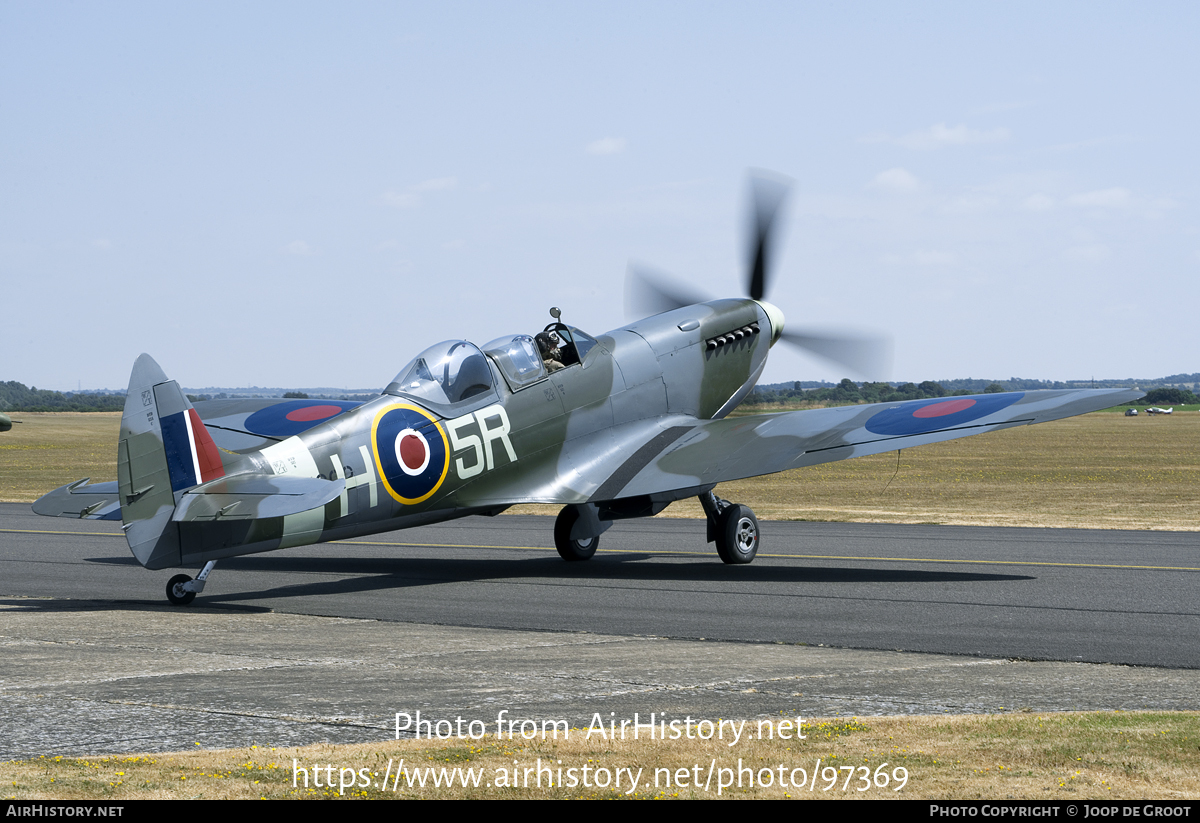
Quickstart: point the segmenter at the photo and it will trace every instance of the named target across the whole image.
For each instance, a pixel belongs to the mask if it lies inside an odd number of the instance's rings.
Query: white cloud
[[[1182,203],[1172,198],[1158,198],[1145,204],[1144,214],[1147,218],[1154,219],[1159,219],[1165,216],[1165,212],[1182,207]]]
[[[1036,104],[1031,101],[1015,101],[1004,103],[996,103],[987,105],[973,109],[971,113],[978,114],[991,114],[1010,111],[1019,110],[1031,107]]]
[[[397,208],[410,208],[414,207],[420,203],[420,197],[414,193],[406,191],[402,192],[388,191],[380,196],[380,201],[385,205]]]
[[[1055,201],[1049,196],[1041,193],[1037,193],[1026,198],[1022,204],[1023,209],[1034,211],[1045,211],[1053,208]]]
[[[1133,142],[1133,138],[1125,135],[1115,135],[1111,136],[1047,146],[1032,150],[1036,152],[1064,152],[1075,151],[1080,149],[1122,144]]]
[[[1067,259],[1074,262],[1100,262],[1106,260],[1111,257],[1111,251],[1108,246],[1101,244],[1095,244],[1086,246],[1079,246],[1068,249],[1064,254]]]
[[[303,256],[310,256],[315,252],[305,241],[297,240],[288,244],[281,248],[281,252],[285,254]]]
[[[914,254],[913,259],[917,264],[925,266],[941,266],[954,264],[957,260],[956,255],[951,252],[931,250],[919,251]]]
[[[625,138],[615,137],[607,137],[596,140],[585,147],[585,151],[589,154],[596,155],[607,155],[616,154],[624,151],[627,145]]]
[[[400,191],[390,190],[380,195],[380,202],[384,205],[396,208],[413,208],[421,204],[424,199],[420,196],[424,193],[454,189],[459,184],[456,177],[443,177],[430,179],[411,185]]]
[[[953,252],[934,250],[920,250],[910,254],[902,255],[892,253],[883,255],[879,258],[881,262],[887,265],[907,265],[912,264],[929,267],[954,265],[958,260],[957,255]]]
[[[987,130],[972,129],[963,124],[951,127],[939,122],[927,129],[910,133],[901,137],[894,138],[889,135],[876,135],[864,138],[859,142],[892,142],[915,150],[929,150],[955,146],[1004,142],[1010,138],[1010,131],[1006,128]]]
[[[945,146],[1003,142],[1009,138],[1009,129],[999,128],[988,131],[970,129],[963,124],[953,127],[947,127],[943,122],[933,126],[925,132],[918,132],[906,136],[905,141],[912,148],[940,148]]]
[[[894,168],[877,174],[871,185],[878,188],[896,191],[916,191],[920,186],[920,181],[913,174],[902,168]]]
[[[410,187],[410,190],[418,192],[438,191],[451,189],[456,187],[458,180],[454,177],[441,177],[427,180]]]
[[[944,209],[947,213],[968,215],[981,213],[995,209],[1000,204],[1000,200],[995,196],[983,194],[969,194],[956,197],[945,205]]]
[[[1106,208],[1123,207],[1130,204],[1131,194],[1127,189],[1117,187],[1078,194],[1067,198],[1067,202],[1072,205],[1084,207],[1097,207]]]

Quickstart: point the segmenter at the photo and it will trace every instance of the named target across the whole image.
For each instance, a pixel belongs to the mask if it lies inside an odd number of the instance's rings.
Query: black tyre
[[[599,542],[598,536],[583,540],[571,540],[570,535],[572,530],[579,517],[579,512],[574,508],[569,506],[563,508],[556,520],[554,531],[555,542],[557,551],[564,560],[571,562],[589,560],[596,552]]]
[[[182,588],[183,584],[189,582],[193,579],[184,573],[173,577],[169,580],[166,586],[166,594],[169,601],[175,605],[186,605],[192,602],[196,596],[195,592],[185,590]]]
[[[759,545],[759,529],[757,521],[751,509],[743,505],[731,505],[722,514],[716,542],[718,553],[723,562],[727,564],[749,564],[755,559]]]

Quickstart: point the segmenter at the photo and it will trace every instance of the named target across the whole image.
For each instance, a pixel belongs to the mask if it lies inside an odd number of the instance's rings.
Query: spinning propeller
[[[750,175],[751,198],[749,259],[746,288],[747,296],[761,303],[769,316],[773,329],[772,344],[779,340],[849,368],[868,378],[886,379],[891,365],[891,343],[887,337],[818,334],[808,330],[784,331],[783,312],[764,300],[771,277],[770,261],[775,226],[791,186],[791,181],[779,175],[757,171]],[[645,316],[708,301],[712,298],[694,287],[662,272],[630,264],[626,287],[626,309],[632,315]]]

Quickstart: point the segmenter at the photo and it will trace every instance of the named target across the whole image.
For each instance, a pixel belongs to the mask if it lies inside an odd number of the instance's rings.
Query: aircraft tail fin
[[[123,414],[118,449],[118,486],[124,530],[132,553],[143,566],[154,570],[178,565],[181,560],[178,526],[171,520],[177,504],[188,489],[226,475],[221,454],[178,383],[168,379],[155,360],[143,353],[134,364]]]

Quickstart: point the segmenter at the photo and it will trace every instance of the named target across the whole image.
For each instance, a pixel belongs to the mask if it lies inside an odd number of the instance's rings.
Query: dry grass
[[[90,476],[94,482],[116,480],[116,449],[121,417],[120,412],[98,413],[25,413],[15,412],[10,415],[17,422],[9,432],[0,433],[0,500],[7,502],[32,502],[53,488]]]
[[[18,799],[349,798],[781,798],[1029,799],[1042,800],[1194,799],[1200,797],[1200,715],[1193,713],[1132,713],[1041,714],[1023,713],[981,716],[809,720],[802,726],[807,740],[746,741],[730,746],[728,740],[614,741],[573,731],[569,740],[503,740],[395,741],[347,746],[318,745],[301,748],[253,747],[239,750],[102,758],[44,758],[0,764],[5,796]],[[479,788],[410,785],[405,776],[392,788],[401,758],[407,775],[414,769],[476,770],[481,776]],[[617,768],[642,772],[634,793],[626,771],[619,786],[595,786],[595,778],[614,780]],[[564,783],[575,768],[576,787],[546,785],[561,767]],[[538,761],[555,770],[536,785]],[[780,765],[787,781],[805,785],[779,787]],[[488,785],[517,777],[518,787]],[[313,766],[319,767],[321,787],[313,785]],[[893,790],[906,772],[908,781],[899,792]],[[582,785],[585,765],[591,785]],[[687,786],[678,785],[685,769]]]
[[[751,506],[761,519],[1174,530],[1200,531],[1200,412],[1178,412],[1172,416],[1127,418],[1118,414],[1100,413],[916,448],[895,452],[724,484],[717,489],[721,496]],[[48,490],[88,475],[96,481],[115,479],[115,448],[119,414],[19,414],[25,422],[0,436],[0,500],[29,503]],[[703,517],[699,504],[691,499],[673,504],[662,516]],[[511,512],[557,514],[558,506],[521,506]]]

